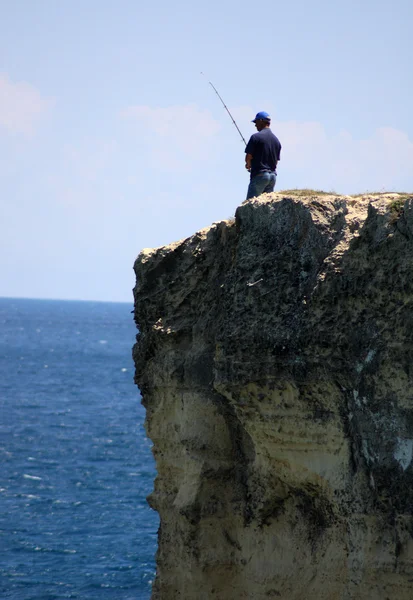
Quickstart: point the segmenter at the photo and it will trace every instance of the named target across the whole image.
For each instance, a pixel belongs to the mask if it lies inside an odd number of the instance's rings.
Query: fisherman
[[[247,195],[247,199],[261,195],[262,193],[273,192],[276,181],[276,168],[277,164],[280,159],[281,145],[278,139],[272,132],[270,128],[271,118],[267,112],[263,111],[257,113],[253,121],[258,132],[251,136],[245,150],[246,155],[245,162],[245,166],[251,175]]]

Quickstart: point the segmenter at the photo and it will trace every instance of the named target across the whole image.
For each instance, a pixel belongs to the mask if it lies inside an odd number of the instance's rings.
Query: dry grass
[[[308,196],[318,196],[323,195],[327,196],[332,195],[338,196],[334,191],[327,192],[322,190],[304,189],[291,189],[289,190],[280,190],[278,193],[285,195],[290,195],[303,197]]]
[[[371,197],[369,196],[378,197],[388,195],[396,195],[402,196],[406,199],[410,197],[413,197],[413,194],[405,192],[384,191],[376,192],[371,192],[367,191],[363,193],[355,194],[351,195],[352,198],[357,198],[366,196]]]
[[[367,191],[362,193],[354,194],[347,196],[354,199],[365,197],[379,197],[389,195],[396,197],[393,202],[405,201],[410,198],[413,198],[413,193],[388,191],[377,191],[371,192]],[[344,193],[344,195],[338,194],[333,190],[328,192],[323,190],[305,189],[290,189],[288,190],[279,190],[279,194],[302,197],[309,196],[346,196]]]

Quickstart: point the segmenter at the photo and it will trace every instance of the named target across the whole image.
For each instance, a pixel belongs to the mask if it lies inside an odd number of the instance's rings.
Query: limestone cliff
[[[286,600],[412,600],[413,591],[413,198],[395,194],[352,197],[278,192],[244,202],[237,210],[235,220],[216,223],[187,239],[162,248],[142,251],[136,262],[135,319],[140,333],[134,351],[137,380],[147,412],[146,424],[159,472],[149,502],[161,517],[153,600],[228,600],[280,598]]]

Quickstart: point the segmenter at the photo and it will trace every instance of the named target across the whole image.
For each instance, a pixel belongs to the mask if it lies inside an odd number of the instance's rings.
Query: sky
[[[413,52],[411,42],[413,7],[411,0],[312,0],[294,0],[256,4],[242,0],[210,0],[200,3],[187,0],[143,2],[139,0],[0,0],[0,296],[133,302],[133,263],[142,248],[162,246],[188,236],[216,221],[230,218],[246,195],[249,175],[244,167],[244,143],[208,82],[215,84],[246,139],[256,131],[251,121],[261,109],[271,113],[273,130],[283,144],[276,189],[310,188],[346,194],[380,191],[413,192]]]

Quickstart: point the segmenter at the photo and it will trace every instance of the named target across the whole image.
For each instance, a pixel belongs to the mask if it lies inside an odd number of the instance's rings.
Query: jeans
[[[274,189],[276,181],[276,172],[260,172],[251,179],[249,185],[246,200],[260,195],[263,193],[272,192]]]

